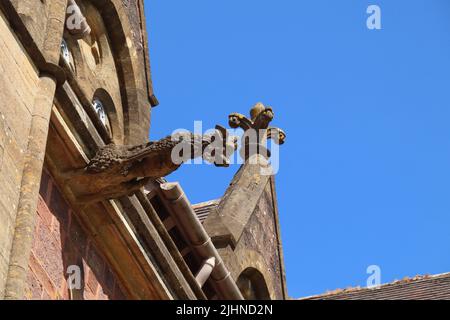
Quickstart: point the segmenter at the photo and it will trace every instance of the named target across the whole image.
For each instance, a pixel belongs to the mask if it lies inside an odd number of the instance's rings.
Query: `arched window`
[[[237,285],[246,300],[271,300],[270,295],[267,286],[266,282],[262,274],[257,269],[253,268],[246,268],[240,275],[237,281]]]
[[[111,133],[111,128],[108,116],[103,103],[99,98],[95,97],[94,98],[92,104],[93,107],[96,113],[96,114],[100,121],[107,130],[110,135]]]
[[[61,43],[61,55],[65,62],[68,64],[70,63],[70,52],[68,46],[68,45],[65,39],[63,39]]]
[[[121,134],[121,130],[117,113],[117,110],[113,100],[109,93],[103,88],[100,88],[95,91],[92,101],[92,106],[95,112],[98,119],[106,130],[109,136],[107,140],[113,141],[115,142],[120,141]]]
[[[61,43],[60,50],[61,48],[60,52],[62,60],[67,67],[73,72],[75,72],[75,67],[74,60],[72,54],[72,53],[66,40],[64,38]]]

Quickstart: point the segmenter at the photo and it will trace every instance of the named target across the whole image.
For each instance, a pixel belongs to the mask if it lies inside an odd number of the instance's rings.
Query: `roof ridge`
[[[411,278],[407,276],[400,280],[395,280],[392,282],[382,284],[374,288],[364,287],[359,286],[355,287],[351,287],[344,289],[337,289],[321,294],[313,295],[301,298],[299,300],[305,300],[324,297],[339,296],[339,295],[354,294],[368,291],[373,290],[377,290],[395,286],[396,285],[402,285],[406,284],[415,283],[428,280],[441,278],[445,277],[450,276],[450,272],[445,272],[447,273],[443,273],[431,275],[427,274],[423,275],[417,275]]]
[[[192,204],[192,207],[195,209],[207,206],[212,205],[218,204],[220,202],[221,198],[216,199],[212,200],[211,200],[198,203],[194,204]]]

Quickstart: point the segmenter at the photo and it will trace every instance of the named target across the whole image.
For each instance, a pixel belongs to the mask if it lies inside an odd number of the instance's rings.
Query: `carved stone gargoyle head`
[[[66,183],[71,184],[81,203],[86,204],[133,194],[153,179],[164,177],[175,171],[186,161],[199,157],[220,167],[226,167],[231,163],[229,159],[237,148],[237,138],[228,135],[227,129],[217,125],[214,133],[207,135],[198,135],[191,133],[182,133],[169,136],[161,140],[133,146],[109,144],[101,148],[85,167],[65,173]]]
[[[228,131],[223,127],[217,125],[214,133],[203,135],[193,135],[188,132],[183,132],[172,134],[172,140],[178,144],[172,149],[171,157],[174,164],[181,164],[194,158],[200,157],[204,160],[218,167],[228,167],[230,164],[230,158],[237,148],[238,137],[233,136],[229,136]]]

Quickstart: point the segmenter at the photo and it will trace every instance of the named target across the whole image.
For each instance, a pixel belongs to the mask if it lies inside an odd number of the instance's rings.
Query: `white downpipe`
[[[200,287],[204,287],[203,286],[209,278],[215,266],[216,262],[216,261],[215,257],[211,257],[204,262],[201,268],[197,274],[195,278]]]

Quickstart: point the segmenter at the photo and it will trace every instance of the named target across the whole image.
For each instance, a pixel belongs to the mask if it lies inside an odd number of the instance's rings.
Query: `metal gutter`
[[[150,202],[142,191],[136,193],[137,198],[141,204],[158,233],[161,238],[165,244],[168,250],[187,282],[190,286],[197,299],[202,300],[206,300],[206,297],[197,282],[195,278],[192,274],[189,268],[181,255],[172,239],[161,221],[158,216]]]

